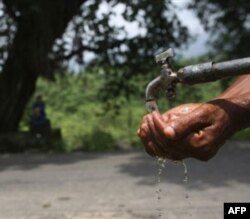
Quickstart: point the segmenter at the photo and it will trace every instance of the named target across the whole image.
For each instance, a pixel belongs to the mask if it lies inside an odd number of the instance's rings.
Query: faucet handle
[[[174,57],[174,52],[172,48],[169,48],[169,49],[161,53],[156,55],[155,58],[156,63],[160,63],[163,64],[168,61],[168,58]]]
[[[160,63],[162,65],[161,68],[161,72],[159,76],[150,82],[147,86],[145,94],[146,106],[149,112],[151,112],[158,109],[156,101],[160,90],[164,90],[166,93],[168,99],[173,99],[175,96],[175,85],[177,82],[177,75],[172,68],[170,61],[170,60],[174,55],[173,49],[170,48],[162,53],[159,54],[155,56],[155,59],[156,63]]]

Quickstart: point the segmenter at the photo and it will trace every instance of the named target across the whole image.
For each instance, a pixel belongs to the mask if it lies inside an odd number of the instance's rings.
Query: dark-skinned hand
[[[137,132],[138,136],[141,138],[146,150],[150,155],[175,160],[180,160],[191,157],[204,161],[208,160],[213,157],[225,142],[237,129],[236,121],[234,118],[234,114],[240,113],[240,109],[232,103],[227,101],[218,99],[207,103],[199,104],[185,104],[174,108],[161,115],[159,112],[155,112],[145,115]]]

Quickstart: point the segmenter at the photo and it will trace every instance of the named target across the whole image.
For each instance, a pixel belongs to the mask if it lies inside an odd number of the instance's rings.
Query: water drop
[[[162,158],[158,157],[157,159],[158,167],[158,173],[157,177],[158,189],[156,190],[157,198],[157,203],[158,201],[156,210],[158,213],[158,218],[160,219],[162,216],[162,209],[161,204],[160,200],[161,202],[162,189],[160,188],[161,178],[163,171],[163,170],[165,167],[166,160]]]
[[[182,160],[182,163],[184,171],[184,180],[183,178],[184,183],[187,183],[188,181],[188,171],[187,166],[184,160]]]

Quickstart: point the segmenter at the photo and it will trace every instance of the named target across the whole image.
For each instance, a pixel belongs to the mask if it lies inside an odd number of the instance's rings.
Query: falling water
[[[181,161],[183,166],[184,172],[184,180],[183,178],[184,183],[187,183],[188,181],[188,173],[187,166],[184,160]]]
[[[157,199],[157,208],[156,208],[158,219],[162,218],[162,212],[163,210],[161,205],[162,193],[161,183],[161,179],[163,172],[164,169],[166,165],[166,159],[158,157],[157,156],[158,170],[157,175],[157,179],[158,187],[156,191]],[[181,163],[183,167],[184,175],[183,181],[186,185],[188,182],[188,171],[186,163],[183,160],[179,162],[175,161],[174,162],[174,163],[179,164]],[[189,195],[187,194],[185,194],[185,199],[188,199],[189,197]]]
[[[186,185],[188,182],[188,171],[187,166],[184,160],[180,161],[182,162],[182,164],[184,171],[184,177],[183,181]],[[189,197],[189,196],[186,192],[185,197],[187,200]]]
[[[156,209],[158,217],[159,218],[163,217],[162,216],[162,212],[161,201],[162,191],[160,183],[161,183],[161,178],[163,170],[165,167],[166,159],[158,157],[157,159],[158,167],[158,172],[157,179],[158,187],[156,191],[157,197],[157,203],[158,201],[157,205],[158,207]]]

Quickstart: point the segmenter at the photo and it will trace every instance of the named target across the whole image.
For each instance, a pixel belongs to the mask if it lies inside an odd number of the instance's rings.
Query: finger
[[[148,134],[145,134],[143,129],[141,129],[140,128],[139,133],[140,131],[139,136],[142,142],[147,153],[152,156],[156,156],[155,150],[154,149],[152,145],[151,143],[150,145],[150,141],[151,141]]]
[[[164,139],[157,131],[154,124],[153,120],[152,115],[150,115],[147,117],[148,121],[148,125],[150,130],[149,134],[150,133],[152,139],[158,148],[157,148],[158,150],[162,155],[167,152],[166,149]]]
[[[150,132],[149,127],[147,123],[143,123],[140,128],[139,131],[139,137],[145,138],[146,137],[149,135],[149,130]]]
[[[167,154],[171,155],[171,160],[178,160],[183,159],[190,156],[190,155],[187,150],[186,145],[181,141],[173,141],[165,137],[164,130],[166,129],[166,125],[164,121],[162,121],[162,117],[158,114],[152,114],[153,119],[155,126],[160,136],[164,139],[164,143],[163,148],[166,152],[167,149]]]
[[[206,144],[207,142],[207,136],[208,132],[207,134],[204,133],[205,129],[201,130],[200,130],[194,133],[192,133],[186,137],[186,142],[189,147],[194,149],[199,148]]]
[[[145,143],[145,149],[149,155],[150,154],[151,156],[163,158],[171,160],[176,161],[182,160],[190,156],[188,155],[185,153],[177,153],[176,151],[174,152],[168,152],[164,151],[164,154],[160,148],[160,147],[153,142],[151,141]]]
[[[140,128],[138,128],[136,132],[137,136],[141,137],[140,136]]]
[[[173,145],[173,142],[167,138],[166,137],[164,133],[164,130],[169,127],[165,124],[169,124],[166,122],[165,123],[163,116],[162,116],[158,113],[152,113],[152,119],[154,126],[154,127],[156,131],[154,132],[158,133],[158,134],[161,138],[162,140],[163,138],[164,145]]]
[[[153,146],[152,142],[148,141],[144,143],[144,147],[147,153],[152,156],[154,157],[157,156],[156,151],[155,153],[154,144]]]
[[[224,142],[218,140],[216,136],[216,135],[211,127],[208,127],[204,129],[187,137],[187,142],[191,156],[197,159],[201,160],[206,161],[214,156],[217,152],[219,148]]]
[[[168,123],[167,124],[164,129],[164,132],[165,136],[173,140],[182,139],[186,137],[191,133],[211,125],[209,121],[210,116],[211,115],[207,113],[206,109],[200,109],[192,111],[190,114],[181,117]]]
[[[161,133],[167,137],[171,136],[171,138],[175,135],[175,131],[174,130],[171,126],[167,125],[169,123],[164,122],[163,118],[160,114],[156,113],[152,113],[153,121],[155,125],[155,127],[159,133]],[[167,132],[167,135],[164,133]]]
[[[141,137],[140,134],[141,133],[140,130],[144,130],[144,134],[145,132],[146,134],[150,131],[149,130],[147,122],[148,124],[147,120],[147,116],[149,115],[145,115],[142,120],[139,130],[137,130],[137,134],[140,138]]]
[[[165,124],[163,116],[161,114],[157,112],[153,112],[152,115],[153,122],[155,123],[157,129],[159,129],[159,131],[163,131],[166,126],[166,124]]]
[[[142,120],[142,123],[146,123],[147,122],[147,118],[149,114],[148,114],[144,116]]]
[[[170,121],[172,117],[171,115],[172,114],[167,112],[161,115],[163,121],[166,122]]]
[[[156,152],[158,155],[158,157],[167,158],[171,160],[180,160],[185,157],[187,156],[185,155],[187,154],[183,153],[183,150],[172,146],[169,142],[165,141],[165,140],[164,136],[160,136],[162,135],[155,129],[153,121],[152,115],[148,117],[149,122],[148,122],[152,139],[153,139],[155,144],[154,144]],[[152,134],[153,133],[155,134]]]
[[[142,142],[147,153],[152,156],[157,156],[158,153],[157,152],[155,144],[152,142],[151,133],[150,135],[150,130],[147,120],[146,122],[146,117],[148,116],[145,116],[140,128],[138,131],[138,134],[141,139]]]
[[[144,144],[146,152],[150,155],[156,157],[161,157],[162,155],[161,150],[160,152],[157,146],[154,142],[149,140],[150,141],[145,141]]]
[[[217,131],[219,130],[214,130],[214,126],[210,126],[189,135],[186,139],[187,144],[194,150],[199,149],[204,151],[205,152],[209,150],[212,151],[217,150],[217,145],[220,145],[224,143],[226,139],[222,138],[221,137],[220,132]]]

